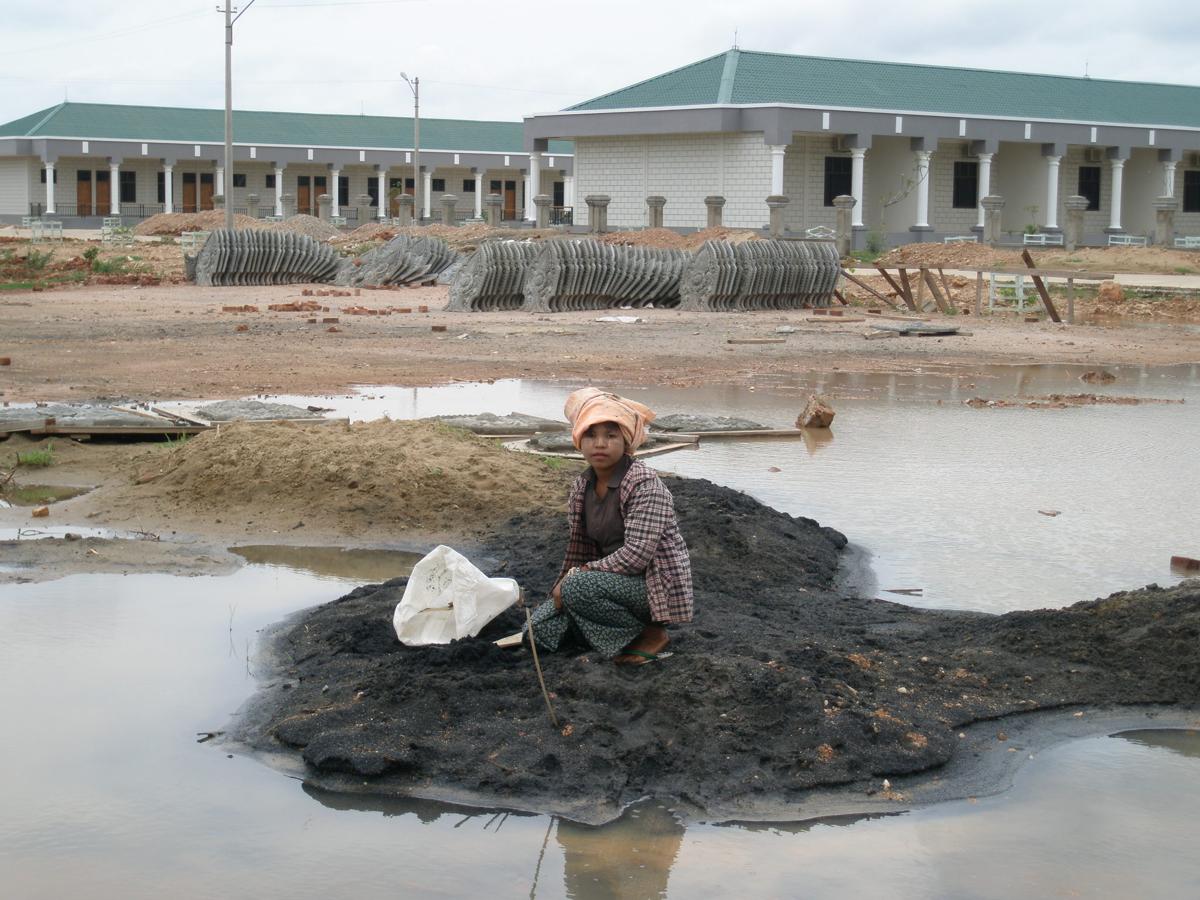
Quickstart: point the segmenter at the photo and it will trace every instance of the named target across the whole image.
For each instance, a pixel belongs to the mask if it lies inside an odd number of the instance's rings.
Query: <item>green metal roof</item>
[[[732,50],[571,107],[571,111],[719,104],[790,104],[809,106],[1090,122],[1200,127],[1200,87],[909,64]]]
[[[67,102],[0,126],[0,137],[67,137],[89,139],[221,143],[224,139],[224,112],[220,110],[115,105]],[[234,110],[234,140],[239,144],[283,145],[360,148],[409,148],[413,146],[413,122],[412,118]],[[421,118],[421,145],[432,150],[479,151],[523,153],[523,123]],[[548,152],[564,154],[574,151],[571,142],[553,141]]]

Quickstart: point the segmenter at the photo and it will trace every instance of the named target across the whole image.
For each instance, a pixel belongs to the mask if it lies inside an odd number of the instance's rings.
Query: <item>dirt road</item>
[[[174,398],[226,398],[262,392],[316,394],[343,391],[353,384],[426,384],[511,377],[596,379],[635,383],[689,384],[742,378],[747,374],[782,374],[835,369],[863,371],[907,370],[914,366],[971,366],[999,363],[1167,364],[1200,361],[1200,333],[1186,329],[1146,329],[1028,323],[1008,317],[954,317],[972,336],[865,341],[862,322],[815,323],[807,312],[693,315],[669,310],[638,311],[643,323],[624,325],[595,322],[602,312],[582,312],[540,316],[523,313],[444,313],[446,287],[363,292],[356,297],[302,297],[303,286],[223,288],[112,285],[74,288],[39,293],[12,291],[0,295],[0,357],[11,357],[11,365],[0,368],[0,397],[3,401],[80,400],[99,397]],[[313,299],[329,311],[271,312],[268,305]],[[349,315],[347,306],[412,308],[412,314]],[[729,339],[783,339],[779,344],[729,344]],[[256,312],[222,312],[224,307],[257,306]],[[774,331],[785,324],[799,330],[784,336]]]

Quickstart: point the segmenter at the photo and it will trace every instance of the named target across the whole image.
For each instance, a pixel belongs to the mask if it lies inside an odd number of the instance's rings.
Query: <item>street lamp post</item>
[[[233,230],[234,222],[231,195],[233,171],[232,138],[233,134],[232,119],[232,59],[233,25],[256,0],[249,0],[244,8],[235,15],[232,0],[226,0],[224,8],[218,7],[218,11],[225,14],[225,65],[224,160],[223,181],[221,188],[224,199],[224,228]]]
[[[401,72],[401,76],[409,86],[414,98],[414,151],[413,155],[414,189],[414,217],[416,221],[420,221],[423,206],[420,201],[420,142],[419,129],[420,125],[419,110],[419,77],[415,76],[410,80],[406,73]]]

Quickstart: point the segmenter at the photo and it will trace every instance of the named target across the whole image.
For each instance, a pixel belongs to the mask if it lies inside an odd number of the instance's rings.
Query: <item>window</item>
[[[1184,172],[1183,189],[1183,212],[1200,212],[1200,170],[1190,170]]]
[[[1101,168],[1097,166],[1080,166],[1078,180],[1078,194],[1088,199],[1087,210],[1096,210],[1100,209],[1101,175]]]
[[[338,189],[339,203],[342,205],[347,205],[350,199],[349,176],[338,176]]]
[[[464,179],[462,183],[462,193],[475,193],[475,185],[476,183],[474,179]]]
[[[131,171],[121,171],[119,174],[119,202],[131,204],[136,203],[136,173]]]
[[[840,195],[848,195],[851,191],[851,158],[847,156],[830,156],[825,158],[824,201],[824,206],[829,207],[833,206],[833,199]]]
[[[410,192],[414,190],[415,183],[413,178],[405,178],[405,188]]]
[[[431,181],[431,191],[436,193],[445,192],[445,179],[441,178],[433,178]]]
[[[955,161],[953,171],[953,199],[952,204],[954,209],[976,209],[978,200],[978,163],[973,161]]]
[[[89,170],[77,170],[77,182],[82,183],[86,182],[90,183],[92,179],[92,172]]]
[[[553,182],[553,196],[552,203],[554,207],[561,208],[565,206],[565,189],[564,182],[560,181]]]
[[[491,180],[489,183],[489,189],[490,193],[497,194],[501,193],[502,187],[502,182],[499,180]]]
[[[276,177],[274,173],[265,175],[265,187],[269,189],[274,189],[276,186]]]
[[[246,188],[246,173],[234,173],[232,176],[232,186],[235,188]]]
[[[390,190],[396,190],[401,189],[405,179],[399,178],[390,178],[389,181],[389,186]]]
[[[40,175],[40,180],[42,184],[45,184],[47,180],[46,173],[46,169],[42,167]],[[57,170],[55,170],[54,177],[54,183],[57,183]]]
[[[165,204],[165,173],[161,171],[157,172],[157,203],[161,204]]]
[[[370,206],[375,207],[379,206],[379,177],[370,177],[367,181],[367,193],[370,198]]]

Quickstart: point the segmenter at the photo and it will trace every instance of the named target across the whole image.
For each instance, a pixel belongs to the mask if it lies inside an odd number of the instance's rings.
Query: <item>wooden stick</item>
[[[1074,287],[1074,278],[1068,278],[1067,283],[1068,324],[1075,324],[1074,302],[1075,298]]]
[[[919,268],[918,272],[917,287],[917,294],[915,300],[918,312],[923,312],[925,307],[925,293],[928,270],[924,268]]]
[[[883,295],[855,276],[842,269],[842,275],[850,281],[885,303],[892,308],[896,308],[896,305],[888,298]]]
[[[1053,303],[1043,280],[1040,275],[1031,275],[1032,279],[1041,299],[1043,306],[1054,323],[1061,323],[1061,318]],[[1028,249],[1022,251],[1022,258],[1030,269],[1035,269],[1036,265]]]
[[[900,298],[903,303],[911,308],[904,290],[896,280],[883,268],[877,265],[876,269],[879,273],[888,283]]]
[[[559,725],[545,684],[536,646],[536,642],[533,632],[531,614],[529,608],[525,605],[525,611],[527,622],[527,630],[531,650],[539,683],[551,721],[556,729]]]
[[[983,272],[976,272],[976,287],[974,312],[977,318],[982,315]]]
[[[921,312],[916,305],[913,296],[906,268],[899,268],[898,271],[903,287],[903,296],[908,307],[915,312]]]
[[[952,298],[952,292],[951,287],[944,273],[943,268],[939,267],[937,270],[943,289],[944,287],[945,294],[948,299]]]
[[[939,310],[945,314],[951,314],[952,308],[948,300],[943,297],[932,274],[929,269],[921,269],[924,279],[928,285],[935,304]]]
[[[848,306],[850,304],[848,302],[839,290],[835,289],[833,293],[835,298],[844,306]]]

